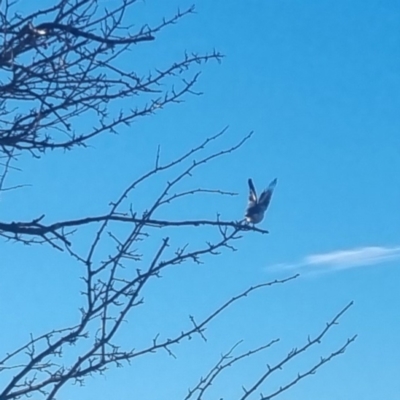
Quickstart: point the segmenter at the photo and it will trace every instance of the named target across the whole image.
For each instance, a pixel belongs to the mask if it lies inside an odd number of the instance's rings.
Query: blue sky
[[[27,188],[1,194],[0,220],[28,219],[44,213],[49,222],[106,212],[108,205],[132,180],[151,167],[159,144],[163,160],[171,159],[229,125],[229,129],[213,149],[231,146],[252,130],[255,134],[240,150],[198,170],[185,184],[238,192],[238,197],[198,197],[169,208],[160,218],[180,219],[181,215],[212,220],[218,212],[224,220],[241,220],[247,199],[247,178],[252,177],[260,190],[277,176],[278,182],[267,217],[259,226],[271,231],[269,235],[246,234],[237,245],[238,251],[207,259],[202,266],[186,264],[168,272],[148,288],[145,305],[124,328],[120,341],[140,343],[162,329],[169,334],[188,326],[188,314],[201,318],[225,301],[250,286],[299,272],[301,276],[292,282],[255,293],[224,313],[207,331],[207,344],[196,338],[176,348],[177,360],[163,353],[138,360],[129,367],[110,370],[106,376],[89,379],[83,388],[68,387],[59,398],[68,399],[134,398],[157,399],[185,398],[186,393],[218,358],[240,339],[242,352],[278,337],[282,340],[275,348],[227,371],[210,393],[216,398],[237,398],[242,384],[249,385],[266,367],[319,332],[344,305],[354,300],[354,304],[322,344],[265,386],[264,393],[339,347],[349,336],[360,335],[346,352],[278,398],[302,400],[393,399],[400,390],[398,372],[400,359],[399,338],[400,224],[400,37],[398,29],[400,3],[381,0],[350,1],[340,0],[299,1],[282,0],[231,2],[204,0],[196,5],[197,13],[164,31],[154,43],[144,44],[121,61],[143,70],[151,66],[161,66],[181,56],[184,50],[203,52],[217,49],[227,56],[221,64],[206,64],[197,87],[203,96],[187,96],[183,104],[173,105],[120,131],[120,135],[107,135],[92,140],[91,147],[65,153],[53,152],[40,159],[21,157],[20,170],[10,177],[10,184],[30,184]],[[31,332],[35,334],[76,321],[79,306],[80,270],[68,257],[45,247],[27,247],[1,242],[0,314],[8,329],[0,329],[1,353],[23,343]],[[131,19],[155,21],[193,3],[186,1],[148,1],[133,8]],[[143,208],[166,179],[162,175],[151,183],[155,187],[138,193],[132,203]],[[185,230],[175,232],[174,243],[181,244],[189,239]],[[192,242],[203,240],[203,235],[194,230],[189,233]],[[156,245],[149,243],[148,252]]]

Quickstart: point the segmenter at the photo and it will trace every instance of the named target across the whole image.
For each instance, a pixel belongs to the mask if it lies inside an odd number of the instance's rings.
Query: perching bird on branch
[[[268,207],[275,187],[277,183],[277,179],[275,179],[269,184],[268,188],[263,191],[258,200],[255,188],[251,179],[248,180],[249,190],[249,200],[245,215],[245,218],[248,223],[256,224],[262,221],[264,217],[265,212]]]

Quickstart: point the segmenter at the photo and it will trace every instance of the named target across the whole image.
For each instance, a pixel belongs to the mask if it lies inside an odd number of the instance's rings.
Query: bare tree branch
[[[242,400],[248,399],[250,395],[260,388],[261,384],[265,382],[272,373],[282,370],[283,367],[294,358],[305,352],[311,347],[320,343],[324,337],[333,326],[337,325],[340,318],[353,304],[353,302],[351,302],[343,308],[331,321],[327,323],[325,328],[312,340],[309,336],[307,343],[298,349],[296,347],[290,351],[287,356],[274,366],[267,365],[268,369],[257,381],[251,388],[245,390],[245,394],[239,399]],[[305,377],[313,374],[324,364],[328,362],[333,358],[344,353],[347,347],[356,339],[357,335],[355,335],[348,339],[345,344],[325,358],[321,357],[320,361],[307,371],[303,373],[299,373],[297,377],[271,394],[265,396],[261,395],[261,400],[268,400],[280,394],[294,385]]]
[[[227,127],[172,160],[162,161],[159,145],[152,168],[131,181],[105,211],[93,216],[92,210],[82,211],[81,217],[45,223],[45,210],[28,220],[0,221],[0,238],[28,245],[47,244],[64,253],[82,269],[81,305],[79,317],[73,326],[57,328],[30,338],[13,350],[1,351],[0,370],[3,374],[0,400],[13,400],[28,398],[54,400],[68,383],[82,385],[87,377],[103,373],[112,366],[119,366],[161,350],[174,357],[174,349],[183,341],[195,336],[206,341],[206,331],[225,310],[259,290],[294,280],[297,275],[252,286],[226,301],[201,319],[190,316],[173,335],[166,335],[163,330],[145,338],[147,344],[134,347],[135,343],[123,346],[118,339],[124,323],[134,320],[133,310],[143,305],[145,290],[151,282],[185,263],[202,264],[208,259],[236,249],[235,243],[249,232],[267,234],[267,230],[247,224],[242,220],[229,221],[216,210],[212,217],[204,212],[201,217],[176,220],[168,217],[169,207],[204,195],[229,196],[237,195],[228,189],[213,189],[190,185],[191,175],[209,163],[238,151],[253,136],[251,132],[232,145],[214,148],[224,136]],[[52,5],[27,15],[19,15],[14,2],[6,0],[0,2],[0,195],[5,196],[13,189],[23,190],[26,184],[5,185],[11,173],[25,171],[19,164],[24,153],[38,158],[46,156],[46,150],[73,150],[78,146],[87,146],[92,138],[108,133],[117,133],[140,117],[149,116],[170,105],[182,102],[187,95],[200,95],[195,87],[204,63],[222,60],[222,55],[215,51],[203,54],[184,52],[179,60],[166,64],[162,58],[149,66],[144,59],[133,66],[123,58],[134,52],[137,46],[148,46],[162,36],[163,32],[194,12],[194,6],[180,11],[152,26],[145,22],[132,24],[128,13],[136,4],[137,0],[116,0],[108,3],[109,8],[105,8],[96,0],[58,0]],[[200,399],[229,367],[269,348],[280,339],[274,339],[265,344],[234,356],[237,346],[233,346],[188,393],[185,400]],[[270,376],[323,340],[349,307],[352,302],[336,315],[318,335],[258,375],[253,383],[240,398],[244,400],[256,393]],[[261,395],[261,399],[270,399],[282,393],[345,351],[354,340],[354,336],[337,349],[269,395]],[[143,209],[133,206],[133,199],[143,184],[160,177],[165,171],[169,178]],[[184,230],[196,233],[196,242],[188,235],[179,235]],[[152,253],[147,250],[151,246],[156,250]]]
[[[287,282],[296,278],[297,275],[285,279],[268,282],[254,286],[248,289],[226,302],[204,319],[198,323],[191,317],[192,327],[182,331],[173,337],[159,341],[158,334],[149,346],[143,349],[125,351],[111,344],[112,339],[130,309],[139,305],[135,303],[146,281],[166,265],[156,267],[156,263],[168,244],[166,239],[155,257],[153,262],[146,273],[138,276],[134,281],[125,284],[124,288],[115,293],[111,284],[102,289],[109,292],[105,295],[106,301],[99,302],[100,296],[96,296],[97,307],[93,302],[91,308],[82,312],[82,318],[79,324],[74,327],[57,331],[53,331],[31,340],[28,344],[7,355],[4,359],[0,360],[3,369],[10,368],[6,365],[17,355],[25,354],[30,358],[26,365],[14,366],[13,368],[19,370],[10,382],[0,394],[0,400],[16,399],[23,395],[45,394],[45,398],[51,399],[65,383],[70,380],[78,382],[84,377],[96,372],[105,371],[107,365],[111,363],[116,364],[160,350],[165,350],[172,355],[170,348],[195,334],[203,335],[206,327],[222,312],[239,300],[243,299],[256,290]],[[57,365],[52,359],[54,355],[67,353],[66,346],[74,343],[79,340],[87,340],[92,336],[88,333],[84,333],[95,319],[102,319],[104,323],[100,332],[93,336],[91,345],[85,353],[80,353],[69,367]],[[108,320],[105,317],[108,307],[119,303],[125,296],[126,300],[119,315]],[[44,341],[49,344],[43,351],[36,352],[32,346]],[[249,355],[268,347],[269,345],[247,354]],[[15,390],[20,387],[22,382],[22,388]]]
[[[3,21],[0,60],[0,68],[8,78],[6,83],[0,82],[0,151],[7,155],[14,149],[30,152],[35,155],[48,149],[70,149],[77,145],[86,145],[87,140],[102,133],[109,132],[115,133],[121,125],[129,125],[134,119],[152,114],[169,104],[180,102],[185,94],[195,94],[193,87],[200,73],[187,74],[193,67],[210,60],[220,60],[222,55],[216,52],[202,55],[185,53],[182,60],[164,68],[158,68],[144,76],[129,69],[122,69],[115,66],[115,61],[129,51],[133,45],[151,41],[166,28],[194,11],[193,7],[178,12],[155,27],[150,27],[145,24],[135,33],[130,33],[131,27],[121,28],[127,9],[137,1],[125,0],[102,14],[98,10],[95,0],[90,0],[67,2],[60,0],[58,4],[24,18],[16,14],[10,17],[12,5],[8,0],[0,16]],[[94,116],[99,123],[90,132],[80,130],[78,117],[83,115]],[[125,98],[131,100],[121,104],[121,112],[115,117],[108,116],[107,105],[110,101],[120,101]],[[29,103],[30,111],[24,115],[17,112],[25,103]],[[33,21],[44,18],[49,20],[35,25]],[[15,107],[11,108],[7,105],[6,100],[13,100]],[[140,100],[139,94],[148,100]]]

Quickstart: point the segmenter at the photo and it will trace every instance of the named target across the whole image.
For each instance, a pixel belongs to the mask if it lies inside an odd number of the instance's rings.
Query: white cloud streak
[[[340,270],[371,265],[376,265],[398,260],[400,260],[400,246],[392,247],[385,247],[371,246],[344,250],[339,250],[327,253],[309,255],[303,258],[300,262],[289,264],[278,264],[274,265],[274,269],[308,270],[308,272],[324,272]]]

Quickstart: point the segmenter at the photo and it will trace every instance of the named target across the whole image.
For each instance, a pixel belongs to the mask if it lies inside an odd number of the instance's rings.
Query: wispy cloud
[[[309,272],[324,272],[340,270],[371,265],[383,264],[391,261],[400,260],[400,246],[392,247],[385,247],[372,246],[368,247],[365,247],[342,250],[337,250],[332,252],[319,254],[312,254],[305,257],[300,261],[295,263],[276,264],[273,267],[277,269],[306,270]]]

